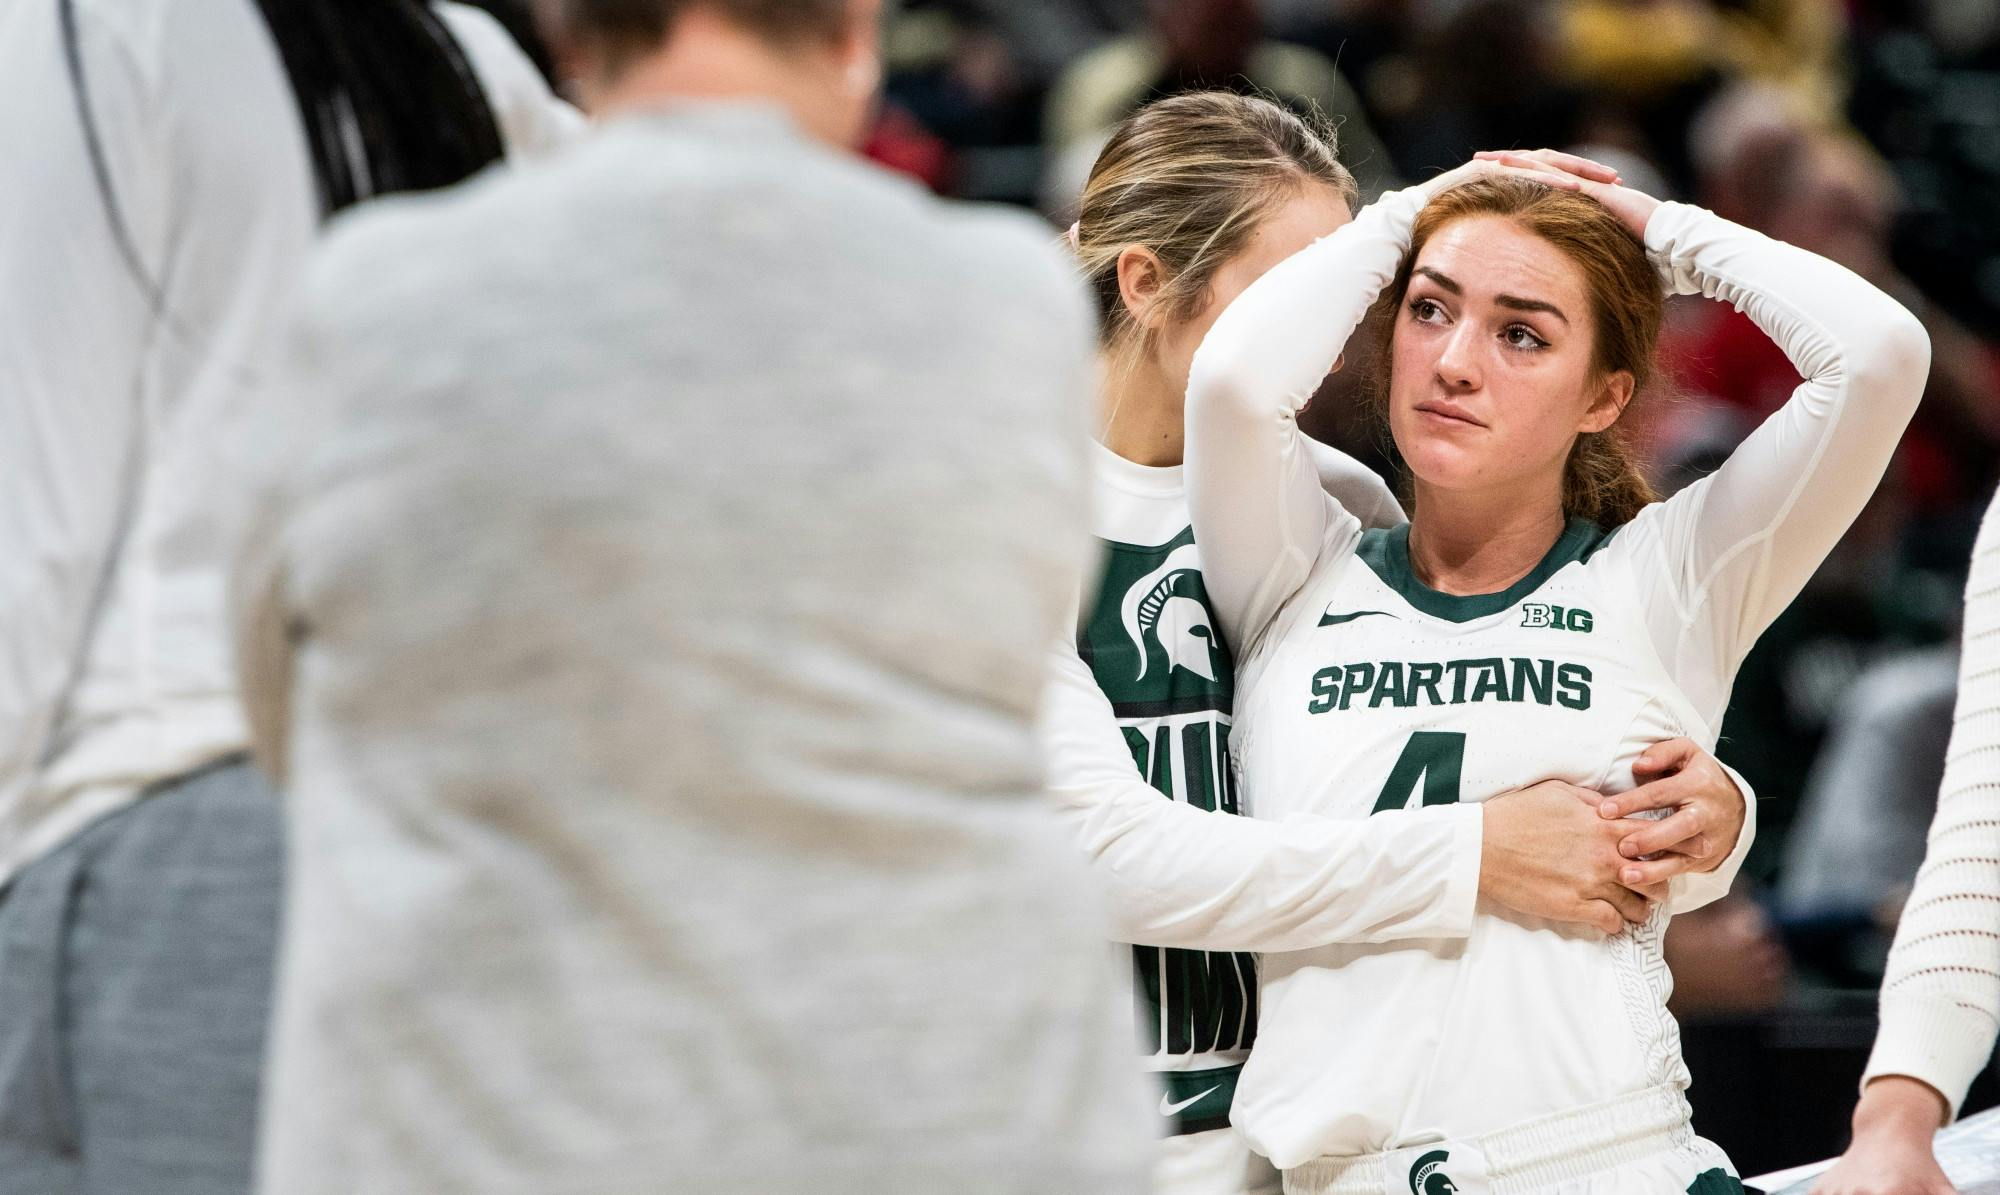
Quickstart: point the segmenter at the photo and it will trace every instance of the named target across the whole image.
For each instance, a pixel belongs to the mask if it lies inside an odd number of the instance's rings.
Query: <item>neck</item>
[[[1444,490],[1418,482],[1409,540],[1411,567],[1420,581],[1439,592],[1461,596],[1501,592],[1533,571],[1561,536],[1565,527],[1559,473],[1550,484],[1537,485],[1529,494],[1512,487],[1511,492]]]
[[[1114,454],[1138,464],[1156,467],[1181,465],[1184,455],[1184,399],[1150,356],[1128,363],[1113,352],[1102,357],[1098,439]]]
[[[624,62],[586,87],[586,105],[594,117],[605,118],[682,101],[744,101],[774,104],[786,111],[798,126],[823,140],[840,142],[840,131],[828,128],[828,111],[839,106],[830,102],[824,71],[802,52],[789,52],[697,5],[681,13],[668,40],[652,53]]]

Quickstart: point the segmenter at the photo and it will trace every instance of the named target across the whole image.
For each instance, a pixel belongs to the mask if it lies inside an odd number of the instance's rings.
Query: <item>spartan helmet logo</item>
[[[1145,642],[1149,635],[1157,639],[1167,659],[1169,675],[1175,667],[1186,668],[1213,683],[1220,678],[1216,660],[1218,645],[1205,604],[1179,591],[1199,577],[1195,545],[1187,544],[1172,550],[1159,568],[1135,581],[1127,590],[1120,604],[1121,623],[1138,652],[1140,664],[1136,679],[1143,680],[1151,664]]]
[[[1449,1156],[1448,1151],[1436,1150],[1422,1155],[1416,1160],[1409,1177],[1409,1184],[1412,1195],[1456,1195],[1457,1187],[1441,1168]]]

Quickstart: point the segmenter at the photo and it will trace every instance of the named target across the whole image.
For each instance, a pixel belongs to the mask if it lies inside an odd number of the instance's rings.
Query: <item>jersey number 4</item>
[[[1371,813],[1407,808],[1420,785],[1424,806],[1456,803],[1459,799],[1465,740],[1463,732],[1419,732],[1412,733],[1389,775]]]

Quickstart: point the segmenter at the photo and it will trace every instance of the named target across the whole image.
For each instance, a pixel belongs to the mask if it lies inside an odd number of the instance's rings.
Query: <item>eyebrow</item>
[[[1569,319],[1557,306],[1544,301],[1502,294],[1495,296],[1494,302],[1499,306],[1515,310],[1547,313],[1560,320],[1567,326]],[[1464,292],[1460,284],[1437,270],[1426,266],[1418,266],[1413,272],[1428,278],[1453,296],[1462,296]]]

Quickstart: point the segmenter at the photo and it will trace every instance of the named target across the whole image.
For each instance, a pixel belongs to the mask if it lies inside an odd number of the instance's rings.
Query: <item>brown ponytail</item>
[[[1618,527],[1632,520],[1644,507],[1658,500],[1658,496],[1631,458],[1619,428],[1615,425],[1602,432],[1581,434],[1566,463],[1563,484],[1564,516],[1586,518],[1607,529]]]

